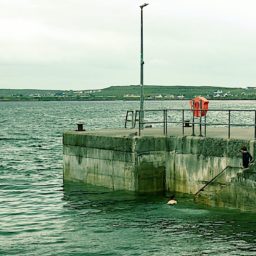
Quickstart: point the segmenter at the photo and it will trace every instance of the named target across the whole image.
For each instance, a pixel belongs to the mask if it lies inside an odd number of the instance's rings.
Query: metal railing
[[[203,191],[204,191],[204,189],[214,181],[221,175],[223,174],[225,170],[231,167],[232,166],[227,165],[229,166],[227,166],[219,173],[215,176],[209,181],[201,188],[194,194],[194,196],[198,196],[199,193]],[[234,168],[233,166],[232,168]]]
[[[143,110],[144,118],[144,123],[139,123],[140,118],[139,117],[142,113],[138,110],[131,110],[127,111],[125,122],[125,128],[127,128],[127,123],[130,122],[132,123],[131,128],[136,128],[138,122],[139,135],[141,135],[141,132],[146,125],[158,124],[162,125],[163,129],[163,134],[167,136],[168,134],[168,126],[171,124],[181,125],[182,135],[184,135],[184,130],[187,126],[192,128],[192,136],[195,136],[195,125],[199,125],[199,136],[206,136],[207,132],[207,127],[214,127],[218,126],[227,127],[228,139],[231,135],[231,127],[254,127],[254,139],[256,139],[256,110],[254,109],[249,110],[233,109],[224,110],[222,109],[212,109],[208,110],[206,116],[195,117],[193,114],[193,110],[189,109],[149,109]],[[240,118],[240,122],[232,122],[232,114],[237,113],[241,114],[242,113],[250,113],[250,118],[254,121],[251,123],[244,123],[243,118]],[[211,113],[214,113],[215,111],[218,116],[226,113],[226,117],[222,118],[221,121],[214,122],[211,117]],[[179,121],[173,120],[174,112],[181,116]],[[204,111],[206,110],[200,109],[198,111]],[[129,115],[131,117],[129,120]],[[185,119],[185,115],[187,116]]]
[[[223,174],[226,170],[230,168],[234,169],[238,169],[240,172],[241,168],[243,170],[247,170],[250,168],[245,168],[241,166],[231,166],[227,165],[221,172],[216,175],[211,179],[201,188],[194,194],[195,197],[199,195],[199,193],[204,191],[206,187],[210,185],[212,183]],[[249,167],[254,166],[255,162],[253,160],[249,165]]]

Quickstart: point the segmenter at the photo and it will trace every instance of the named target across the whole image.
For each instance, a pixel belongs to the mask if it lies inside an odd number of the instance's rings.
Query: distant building
[[[122,97],[124,98],[130,99],[135,98],[140,98],[140,96],[138,95],[131,94],[127,94]]]
[[[29,94],[29,97],[38,98],[42,97],[41,96],[40,94]]]
[[[167,99],[174,99],[176,97],[173,95],[165,95],[164,98]]]
[[[161,94],[160,95],[156,95],[155,98],[156,99],[162,99],[163,97]]]
[[[213,97],[219,98],[217,97],[223,97],[223,91],[222,90],[218,90],[213,92]]]

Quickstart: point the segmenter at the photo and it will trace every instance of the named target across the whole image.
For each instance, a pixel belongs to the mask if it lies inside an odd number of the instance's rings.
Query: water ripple
[[[138,102],[121,102],[0,102],[1,115],[5,118],[1,121],[0,140],[0,197],[1,201],[0,220],[0,255],[126,255],[256,255],[256,229],[255,216],[251,214],[196,206],[192,199],[184,195],[179,195],[179,204],[173,208],[166,205],[167,198],[160,196],[148,196],[125,192],[115,192],[105,189],[72,182],[63,184],[62,177],[62,131],[76,129],[77,120],[85,120],[86,129],[91,129],[111,127],[122,127],[126,109],[138,108]],[[188,107],[186,102],[182,101],[150,102],[150,106],[146,104],[145,108],[171,108]],[[238,108],[242,106],[239,102],[222,102],[212,103],[212,107],[229,107]],[[243,102],[243,107],[256,108],[255,102]],[[219,117],[212,115],[213,120]]]

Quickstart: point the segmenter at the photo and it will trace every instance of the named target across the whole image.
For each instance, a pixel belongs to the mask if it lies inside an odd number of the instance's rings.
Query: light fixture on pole
[[[144,3],[144,4],[140,6],[141,10],[141,48],[140,55],[141,53],[140,60],[140,107],[139,124],[139,131],[144,128],[144,73],[143,75],[144,67],[143,50],[143,8],[147,6],[148,4],[149,3]]]

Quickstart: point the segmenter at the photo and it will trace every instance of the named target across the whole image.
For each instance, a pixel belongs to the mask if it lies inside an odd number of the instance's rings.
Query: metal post
[[[139,125],[140,123],[140,129],[143,129],[144,127],[144,72],[143,74],[144,68],[143,50],[143,8],[149,4],[146,3],[140,6],[141,10],[141,44],[140,61],[140,117],[139,115],[140,120]]]
[[[163,109],[163,132],[165,136],[166,134],[166,109]]]
[[[139,111],[139,136],[141,136],[141,111]]]
[[[194,113],[194,102],[192,99],[192,111],[193,109],[192,114],[192,135],[190,136],[195,136],[195,131],[194,120],[195,122]]]
[[[134,115],[135,115],[134,111],[132,111],[132,129],[134,126]]]
[[[168,111],[166,109],[166,137],[168,134],[168,112],[167,114]]]
[[[184,128],[185,124],[184,117],[184,108],[182,111],[182,134],[184,137]]]
[[[205,134],[204,134],[206,138],[206,125],[207,120],[206,119],[206,114],[205,116],[205,122],[204,120],[205,124],[205,128],[204,132]]]
[[[254,123],[254,140],[256,140],[256,110],[255,112],[255,116],[254,120],[255,118]]]
[[[229,109],[228,114],[228,139],[230,139],[230,124],[231,116],[231,112]]]
[[[168,136],[167,135],[167,109],[165,109],[164,112],[164,135]]]
[[[200,112],[200,120],[199,129],[200,131],[199,136],[202,136],[202,101],[201,99],[199,104]]]

